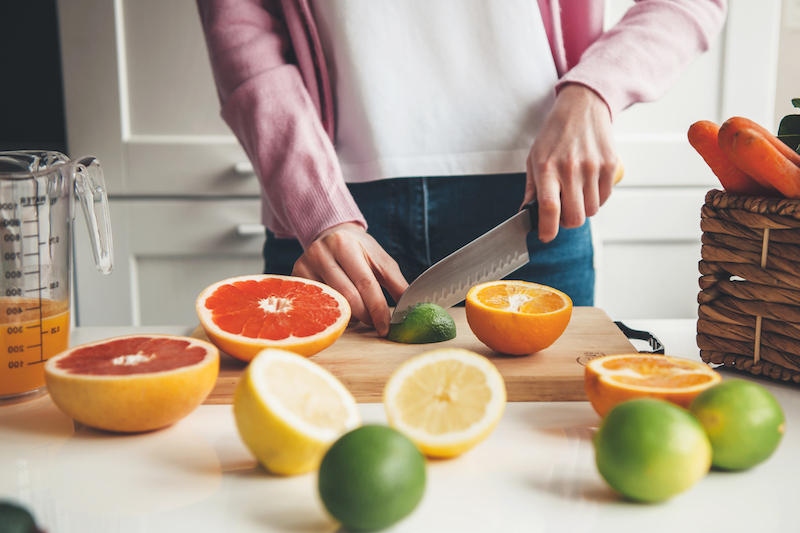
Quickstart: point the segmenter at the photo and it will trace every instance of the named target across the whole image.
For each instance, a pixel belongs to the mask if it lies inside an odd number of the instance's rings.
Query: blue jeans
[[[525,173],[476,176],[401,178],[347,185],[370,227],[368,231],[397,262],[407,281],[411,282],[428,267],[502,222],[517,212],[524,194]],[[540,243],[535,231],[529,234],[527,241],[531,261],[512,274],[508,278],[530,281],[554,287],[567,293],[576,305],[593,306],[594,285],[593,252],[589,222],[578,229],[560,229],[555,240],[547,244]],[[277,238],[269,231],[264,247],[265,272],[288,275],[303,251],[297,240]],[[389,298],[390,306],[395,303]]]

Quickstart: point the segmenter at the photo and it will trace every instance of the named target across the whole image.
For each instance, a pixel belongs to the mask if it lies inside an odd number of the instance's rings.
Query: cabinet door
[[[58,0],[68,144],[72,155],[95,154],[103,166],[109,191],[113,195],[258,195],[259,186],[244,152],[219,115],[220,105],[215,89],[196,5],[192,0]]]
[[[781,0],[730,0],[725,28],[710,50],[693,63],[664,97],[653,103],[637,104],[619,114],[614,124],[617,147],[626,169],[625,177],[594,220],[597,281],[595,303],[615,318],[637,317],[656,318],[696,318],[701,239],[700,212],[707,190],[722,187],[706,164],[687,141],[687,130],[692,123],[704,119],[719,123],[734,115],[747,116],[776,132],[775,101]],[[607,0],[607,24],[613,23],[633,4],[633,0]]]
[[[214,282],[234,276],[261,273],[263,269],[262,251],[264,236],[253,223],[259,220],[261,203],[257,200],[149,200],[113,200],[110,205],[115,259],[113,273],[105,277],[93,268],[91,250],[85,223],[78,221],[75,232],[76,323],[81,326],[128,325],[189,325],[197,323],[195,300],[203,289]]]

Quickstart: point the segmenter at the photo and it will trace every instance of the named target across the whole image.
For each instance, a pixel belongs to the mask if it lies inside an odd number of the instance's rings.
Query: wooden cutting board
[[[330,347],[310,358],[327,369],[343,382],[359,403],[380,402],[384,385],[392,372],[399,364],[415,354],[441,347],[458,347],[468,349],[488,357],[497,367],[505,379],[508,401],[586,401],[583,376],[585,363],[595,357],[608,354],[635,353],[635,348],[602,309],[591,307],[575,307],[568,329],[552,346],[535,354],[526,356],[505,356],[491,350],[475,337],[468,325],[463,307],[447,309],[456,322],[457,338],[441,343],[416,345],[395,343],[379,337],[374,329],[359,323],[349,326],[343,335]],[[231,404],[233,392],[246,363],[222,353],[219,377],[205,404]],[[209,340],[199,325],[191,336],[205,340]]]

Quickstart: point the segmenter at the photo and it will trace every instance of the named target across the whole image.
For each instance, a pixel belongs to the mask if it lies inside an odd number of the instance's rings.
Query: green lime
[[[35,533],[39,531],[32,515],[24,508],[14,503],[7,501],[0,501],[0,532],[5,533]]]
[[[420,303],[410,309],[403,322],[391,324],[386,338],[393,341],[402,343],[417,344],[440,342],[456,338],[456,328],[454,320],[444,308],[432,303]]]
[[[318,476],[318,485],[320,496],[328,512],[349,530],[370,531],[386,528],[396,523],[411,513],[422,499],[426,478],[426,465],[422,454],[410,440],[395,429],[380,425],[366,425],[346,433],[333,444],[322,460]]]
[[[698,419],[704,427],[712,446],[713,452],[712,465],[718,468],[729,470],[747,469],[765,460],[774,452],[782,438],[785,428],[785,419],[781,406],[771,393],[763,386],[754,382],[738,379],[732,379],[713,386],[699,394],[692,402],[690,410]]]
[[[596,461],[600,474],[611,487],[624,496],[633,500],[645,502],[655,502],[667,499],[689,488],[705,476],[709,470],[711,461],[711,445],[700,423],[687,411],[673,404],[658,399],[640,398],[617,404],[604,418],[594,438]]]

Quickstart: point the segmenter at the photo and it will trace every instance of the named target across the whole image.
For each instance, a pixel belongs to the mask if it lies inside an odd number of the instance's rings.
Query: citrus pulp
[[[623,354],[598,357],[592,360],[586,365],[584,373],[586,393],[590,402],[598,414],[602,417],[614,406],[626,400],[641,397],[652,397],[666,400],[686,408],[700,392],[721,381],[721,376],[707,365],[698,361],[655,354]]]
[[[446,310],[440,306],[432,303],[420,303],[413,307],[406,316],[403,322],[390,324],[390,328],[386,338],[395,342],[416,344],[442,342],[456,337],[456,326],[454,320]]]
[[[338,437],[360,424],[360,415],[353,397],[340,381],[319,365],[295,353],[278,349],[266,349],[258,354],[247,367],[235,390],[233,404],[237,427],[244,442],[263,466],[272,473],[283,475],[301,474],[317,468],[325,451]]]
[[[48,391],[54,403],[71,418],[88,426],[116,432],[137,432],[153,430],[167,426],[186,416],[202,403],[214,387],[219,369],[219,350],[210,343],[189,337],[166,335],[129,335],[76,346],[46,361],[44,369]]]
[[[655,502],[667,499],[689,488],[705,476],[709,470],[711,462],[711,445],[702,427],[695,417],[685,410],[669,402],[650,398],[639,398],[616,405],[603,420],[594,438],[597,467],[604,480],[615,490],[624,496],[633,500],[645,502]]]
[[[326,453],[319,468],[318,485],[319,494],[327,511],[349,530],[366,531],[378,530],[391,526],[411,513],[423,498],[426,480],[426,463],[419,450],[410,440],[394,429],[378,425],[366,425],[344,435],[335,442]]]
[[[493,430],[502,417],[506,401],[505,383],[496,366],[483,356],[461,348],[442,348],[417,355],[404,362],[393,372],[384,388],[383,401],[389,423],[412,440],[425,455],[432,457],[452,457],[467,451],[486,438]]]
[[[699,394],[691,404],[690,410],[702,424],[710,440],[713,451],[712,463],[715,467],[728,470],[740,470],[749,468],[764,461],[775,451],[785,431],[785,418],[781,406],[771,393],[760,384],[739,379],[731,379],[716,385]]]
[[[570,321],[573,305],[571,300],[566,294],[553,288],[523,281],[502,280],[480,284],[474,287],[468,293],[465,304],[466,316],[470,327],[477,338],[491,349],[501,353],[513,355],[523,355],[535,353],[550,346],[562,335]]]
[[[347,326],[351,313],[349,305],[345,298],[331,287],[315,281],[297,277],[265,274],[232,278],[218,282],[206,288],[197,299],[196,308],[200,322],[208,338],[225,353],[249,362],[257,353],[266,348],[282,348],[308,357],[329,346],[339,338]]]

